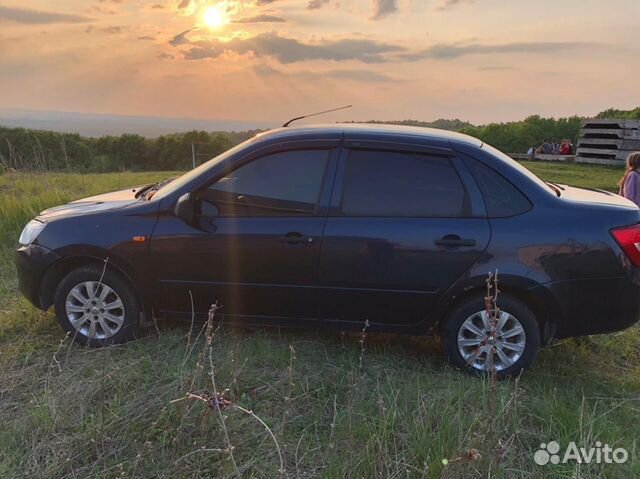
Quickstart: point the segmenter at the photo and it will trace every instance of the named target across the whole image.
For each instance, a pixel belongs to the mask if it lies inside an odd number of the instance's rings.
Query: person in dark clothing
[[[553,146],[549,140],[544,140],[544,141],[540,148],[540,153],[545,154],[552,154],[553,152]]]

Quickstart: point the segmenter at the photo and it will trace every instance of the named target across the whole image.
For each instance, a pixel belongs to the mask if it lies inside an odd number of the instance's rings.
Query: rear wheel
[[[500,311],[493,332],[483,297],[479,296],[468,299],[453,309],[442,331],[443,349],[450,362],[460,368],[473,373],[488,373],[494,367],[498,376],[517,375],[532,364],[540,345],[540,337],[539,326],[532,312],[524,303],[510,296],[504,295],[497,300]]]
[[[63,328],[79,343],[97,347],[126,342],[135,336],[139,326],[140,312],[138,300],[132,287],[120,276],[110,270],[103,271],[96,268],[87,267],[74,270],[62,279],[56,291],[54,301],[57,319]]]

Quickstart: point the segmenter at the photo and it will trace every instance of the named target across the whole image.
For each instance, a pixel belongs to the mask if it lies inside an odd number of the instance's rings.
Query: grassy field
[[[162,178],[168,173],[81,175],[56,174],[30,175],[11,173],[0,177],[0,442],[0,478],[232,477],[427,478],[497,477],[511,478],[640,477],[637,445],[640,438],[640,330],[636,328],[618,334],[565,341],[542,350],[535,365],[518,381],[502,381],[494,389],[488,381],[465,376],[446,365],[435,340],[387,335],[236,329],[217,323],[210,336],[213,351],[210,357],[203,325],[163,324],[135,342],[102,350],[79,348],[63,336],[51,313],[40,313],[18,296],[11,254],[21,227],[41,209],[76,198]],[[570,440],[588,449],[598,441],[627,449],[630,459],[624,464],[536,465],[532,457],[541,445],[555,439],[565,447]],[[621,170],[603,167],[526,162],[526,166],[550,181],[615,190]],[[220,413],[188,393],[206,398],[213,390],[211,372],[218,388],[231,402]]]

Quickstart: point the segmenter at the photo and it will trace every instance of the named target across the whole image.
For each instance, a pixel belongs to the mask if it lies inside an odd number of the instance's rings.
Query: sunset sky
[[[298,114],[353,103],[352,111],[329,116],[324,120],[413,119],[459,118],[476,123],[515,120],[536,113],[548,116],[589,115],[609,107],[630,108],[640,105],[640,0],[163,0],[9,0],[0,2],[0,107],[130,115],[261,121],[282,120]]]

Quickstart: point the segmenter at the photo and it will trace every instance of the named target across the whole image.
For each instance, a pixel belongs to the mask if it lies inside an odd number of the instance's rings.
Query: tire
[[[501,315],[497,325],[500,329],[494,339],[487,332],[487,318],[484,297],[478,295],[463,301],[451,311],[441,331],[442,347],[447,358],[454,366],[473,374],[487,374],[490,370],[487,351],[493,348],[493,363],[498,377],[517,376],[532,364],[540,346],[540,329],[533,313],[522,301],[507,295],[500,295],[497,302]]]
[[[140,306],[135,292],[132,286],[119,275],[111,271],[90,267],[82,267],[71,272],[61,280],[55,292],[54,303],[57,320],[76,342],[93,347],[101,347],[113,344],[121,344],[136,337],[140,322]]]

